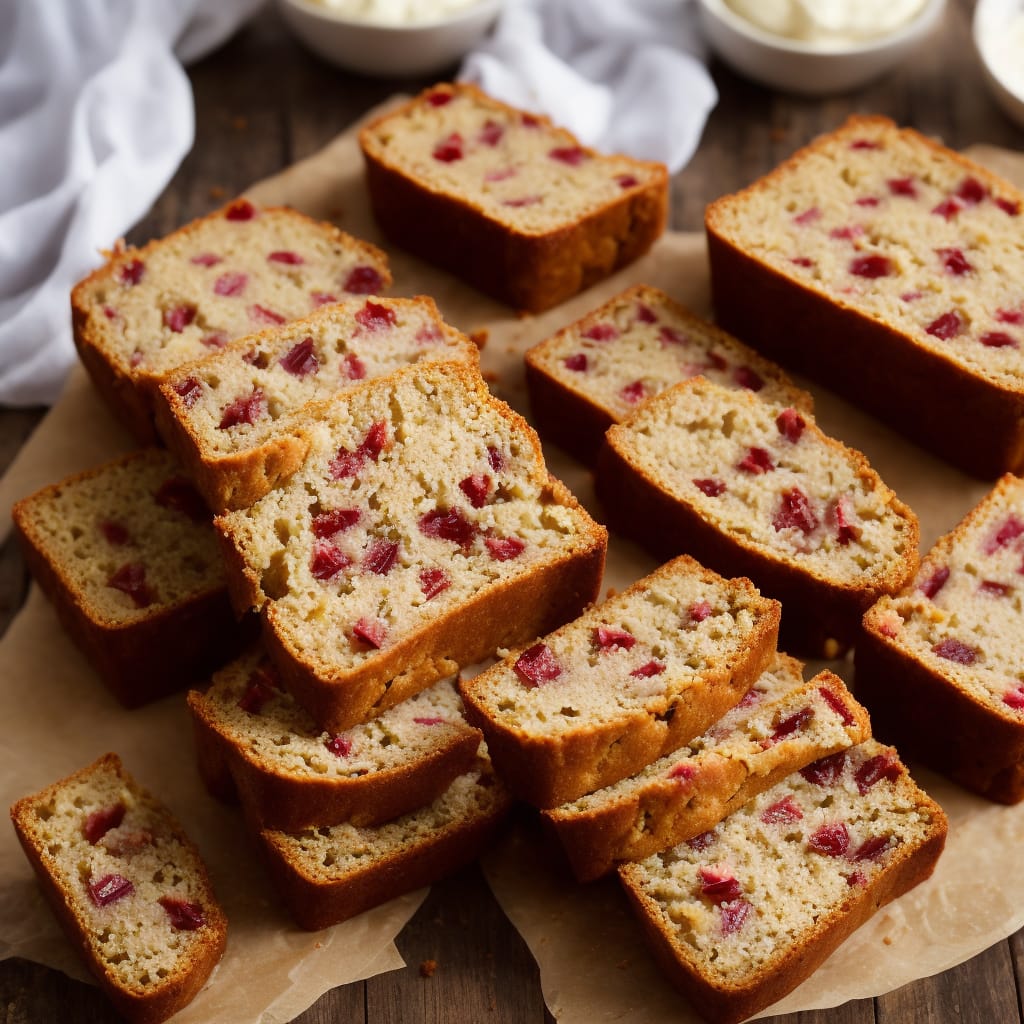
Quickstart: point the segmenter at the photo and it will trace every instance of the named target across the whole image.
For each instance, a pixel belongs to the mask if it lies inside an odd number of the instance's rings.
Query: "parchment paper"
[[[416,893],[333,929],[308,935],[291,925],[272,897],[242,833],[239,816],[208,798],[198,781],[184,703],[178,696],[130,713],[115,704],[62,632],[49,606],[34,587],[28,602],[0,645],[0,719],[5,726],[0,758],[0,801],[8,803],[77,768],[110,748],[119,751],[132,771],[171,805],[203,848],[230,919],[229,951],[207,988],[177,1020],[287,1021],[332,987],[403,965],[392,941],[424,896]],[[951,816],[950,842],[933,879],[882,912],[773,1012],[831,1006],[855,997],[877,995],[970,958],[1024,924],[1024,884],[1016,853],[1024,839],[1024,807],[1002,808],[970,796],[935,775],[914,773]],[[520,824],[484,861],[492,889],[539,961],[545,998],[553,1014],[565,1024],[624,1019],[655,1023],[697,1020],[660,978],[612,881],[584,887],[571,883],[532,824]],[[449,322],[467,331],[488,330],[482,365],[494,391],[528,415],[521,356],[528,347],[632,283],[645,282],[662,288],[702,314],[710,312],[703,236],[668,233],[648,256],[598,287],[539,317],[521,318],[442,273],[384,245],[367,209],[354,133],[345,133],[317,155],[254,187],[248,193],[261,204],[283,203],[327,219],[389,250],[398,294],[432,294]],[[814,385],[818,421],[827,432],[866,452],[877,471],[920,516],[925,549],[978,501],[988,488],[941,463]],[[0,508],[48,483],[133,447],[79,372],[0,483]],[[0,830],[0,956],[23,956],[84,977],[43,903],[11,830]],[[656,565],[630,543],[611,538],[605,585],[622,589]],[[589,473],[549,445],[548,464],[599,518]],[[1011,154],[985,150],[1005,175],[1024,170]],[[845,662],[829,666],[844,674]]]

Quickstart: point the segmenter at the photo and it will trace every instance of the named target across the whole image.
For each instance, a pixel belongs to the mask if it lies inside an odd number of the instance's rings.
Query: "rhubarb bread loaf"
[[[734,1024],[773,1004],[811,974],[843,941],[884,905],[929,877],[944,846],[947,827],[944,811],[916,786],[892,750],[870,741],[812,764],[755,798],[711,831],[640,862],[619,867],[620,877],[661,967],[707,1020],[716,1024]]]
[[[101,395],[143,443],[155,441],[151,409],[154,390],[174,367],[200,358],[240,336],[307,315],[319,306],[350,295],[376,294],[390,283],[385,254],[333,227],[285,208],[260,209],[242,197],[223,208],[141,248],[120,249],[110,254],[107,262],[75,287],[71,297],[74,337],[81,358]]]
[[[631,419],[610,429],[597,466],[597,488],[612,527],[635,538],[661,556],[687,551],[719,572],[748,575],[765,593],[783,602],[783,644],[795,650],[834,656],[857,635],[861,615],[881,594],[895,592],[911,578],[918,565],[918,524],[915,516],[878,477],[861,454],[822,434],[808,413],[769,404],[749,392],[724,388],[699,378],[678,384],[646,403]]]
[[[479,374],[467,364],[431,364],[409,368],[351,390],[345,402],[325,407],[307,425],[312,446],[303,468],[248,510],[227,513],[217,519],[237,608],[262,607],[265,643],[287,687],[320,728],[336,733],[381,712],[465,665],[492,655],[497,648],[521,643],[579,613],[599,590],[607,536],[560,483],[548,476],[538,438],[521,417],[491,395]]]
[[[73,476],[19,501],[11,512],[31,573],[54,605],[61,622],[118,700],[132,708],[190,684],[230,657],[239,648],[240,630],[232,612],[210,512],[168,452],[151,448]]]
[[[483,291],[515,307],[535,312],[550,308],[645,253],[665,228],[669,179],[664,165],[598,154],[543,118],[504,105],[469,84],[442,84],[368,125],[360,135],[371,203],[379,225],[389,238],[433,264],[449,269]]]
[[[511,798],[489,763],[483,744],[472,768],[458,777],[433,802],[376,828],[342,824],[327,828],[311,828],[294,833],[264,830],[258,835],[272,879],[288,909],[300,927],[313,930],[336,924],[407,892],[426,886],[476,859],[496,833],[511,806]]]
[[[625,780],[543,813],[556,833],[579,881],[589,881],[612,870],[617,862],[639,860],[713,828],[720,820],[793,772],[814,761],[869,739],[872,731],[866,711],[853,700],[839,676],[824,671],[804,684],[799,662],[780,654],[739,704],[701,735]]]
[[[155,1024],[175,1014],[196,996],[225,951],[227,920],[217,901],[198,850],[167,809],[130,777],[115,754],[107,754],[90,766],[36,794],[17,801],[10,813],[20,842],[63,929],[121,1015],[138,1024]]]
[[[748,189],[710,204],[706,218],[716,318],[724,327],[785,366],[810,375],[895,426],[917,442],[974,473],[990,477],[1024,468],[1024,247],[1020,243],[1024,194],[984,169],[911,130],[903,130],[881,117],[853,117],[842,127],[811,144]]]
[[[760,596],[748,579],[726,580],[686,557],[680,557],[526,649],[514,651],[501,662],[472,679],[459,681],[470,722],[482,728],[497,769],[515,794],[542,808],[551,808],[626,777],[705,730],[742,699],[774,657],[779,617],[779,604]]]
[[[809,394],[794,387],[780,369],[723,331],[702,320],[656,289],[641,285],[630,288],[600,308],[525,352],[526,376],[534,422],[542,435],[589,465],[595,461],[607,428],[629,417],[641,401],[680,381],[699,374],[721,385],[748,388],[767,400],[810,412],[813,403]]]
[[[157,429],[171,449],[176,452],[213,510],[217,512],[247,507],[286,478],[302,463],[309,444],[300,428],[305,408],[312,402],[329,400],[343,393],[357,381],[382,376],[402,366],[428,361],[478,362],[478,349],[467,337],[444,323],[432,299],[422,297],[414,299],[354,299],[328,306],[285,327],[264,330],[229,345],[201,361],[170,372],[160,388],[156,404]]]
[[[897,595],[884,597],[864,616],[864,633],[856,648],[856,689],[873,713],[879,734],[974,791],[999,802],[1015,803],[1024,798],[1024,662],[1021,657],[1024,620],[1021,604],[1024,585],[1024,480],[1008,475],[951,533],[941,539],[925,558],[914,582]]]
[[[187,697],[196,735],[200,769],[210,791],[223,798],[241,797],[247,819],[264,828],[287,831],[349,822],[357,826],[378,824],[432,802],[459,775],[473,767],[482,734],[467,724],[453,680],[444,680],[382,713],[380,717],[336,735],[317,729],[308,714],[281,687],[277,673],[259,649],[254,649],[215,675],[207,691],[192,690]]]

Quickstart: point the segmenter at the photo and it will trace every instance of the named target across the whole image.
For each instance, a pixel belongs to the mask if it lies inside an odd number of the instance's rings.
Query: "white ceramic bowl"
[[[980,0],[975,10],[973,24],[974,41],[981,60],[985,78],[993,97],[1006,114],[1020,126],[1024,128],[1024,88],[1018,83],[1008,81],[1002,68],[995,60],[995,51],[1015,15],[1024,14],[1024,0]],[[1019,58],[1023,63],[1024,57]]]
[[[780,90],[808,95],[828,95],[856,89],[894,67],[919,45],[938,23],[945,7],[945,0],[929,0],[918,14],[901,29],[878,39],[840,47],[790,40],[759,29],[727,7],[723,0],[700,0],[701,20],[708,42],[719,57],[740,73],[760,83]]]
[[[465,10],[444,19],[407,25],[381,24],[341,17],[326,6],[306,0],[279,0],[279,8],[285,21],[303,43],[324,59],[345,69],[379,77],[393,77],[429,74],[447,69],[461,58],[490,28],[501,9],[502,0],[478,0]]]

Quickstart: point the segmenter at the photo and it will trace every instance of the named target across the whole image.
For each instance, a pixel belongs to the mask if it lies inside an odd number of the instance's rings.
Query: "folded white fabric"
[[[227,38],[263,1],[255,0],[0,0],[0,189],[0,404],[22,405],[53,402],[75,357],[70,332],[68,293],[72,284],[100,262],[99,248],[108,246],[146,213],[192,145],[194,126],[191,88],[179,61],[195,60]]]
[[[584,143],[606,150],[665,162],[673,173],[683,167],[695,151],[708,115],[717,101],[717,92],[704,63],[704,50],[693,0],[507,0],[493,35],[465,60],[460,76],[508,103],[548,115],[574,132]]]

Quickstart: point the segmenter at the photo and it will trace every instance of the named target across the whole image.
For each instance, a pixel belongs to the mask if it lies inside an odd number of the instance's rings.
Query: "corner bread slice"
[[[431,364],[406,369],[353,390],[345,402],[321,408],[306,426],[312,445],[302,470],[250,508],[218,518],[236,608],[262,607],[265,644],[289,691],[323,729],[336,733],[388,709],[444,676],[566,621],[594,599],[600,586],[607,536],[560,483],[548,476],[538,438],[521,417],[491,395],[477,371],[462,364]]]
[[[469,721],[482,729],[498,771],[515,794],[539,807],[551,808],[626,777],[705,730],[742,699],[774,657],[780,613],[778,602],[761,597],[748,579],[725,580],[684,555],[525,650],[515,652],[473,679],[459,681]]]
[[[526,378],[533,416],[542,437],[555,443],[587,464],[594,464],[607,428],[630,417],[640,402],[697,373],[723,386],[748,388],[769,401],[811,412],[814,402],[809,394],[795,387],[781,369],[718,328],[702,320],[657,289],[638,284],[608,301],[605,305],[525,352]]]
[[[228,924],[215,896],[199,852],[169,811],[133,780],[112,752],[75,774],[15,803],[10,815],[23,849],[62,927],[117,1010],[135,1024],[157,1024],[179,1011],[196,997],[224,952]]]
[[[878,477],[863,455],[824,435],[808,413],[763,402],[750,392],[724,388],[699,378],[676,385],[646,403],[631,419],[610,429],[600,456],[596,484],[611,526],[664,557],[684,550],[724,574],[744,574],[783,605],[783,644],[799,652],[835,656],[856,637],[861,614],[882,594],[898,591],[913,575],[918,563],[918,524],[915,516]]]
[[[543,813],[559,838],[579,881],[590,881],[614,869],[616,862],[639,860],[706,831],[749,800],[811,762],[868,739],[872,731],[867,713],[851,696],[840,678],[827,670],[804,684],[800,663],[780,653],[739,704],[702,735],[626,780]]]
[[[18,502],[11,512],[30,571],[54,606],[62,624],[115,696],[125,707],[135,707],[190,684],[232,656],[240,646],[241,632],[232,612],[210,512],[167,451],[151,449],[134,453],[49,486]]]
[[[302,320],[245,337],[200,361],[169,372],[156,398],[156,427],[168,446],[178,455],[215,513],[247,507],[285,480],[301,465],[309,446],[300,424],[308,404],[339,397],[360,380],[383,376],[404,365],[432,361],[462,361],[476,366],[479,350],[469,338],[444,323],[432,299],[421,297],[413,299],[354,299],[327,306]]]
[[[544,118],[507,106],[468,84],[439,84],[364,127],[359,138],[366,164],[367,186],[375,218],[386,236],[433,265],[451,270],[479,289],[515,307],[536,313],[556,305],[645,253],[664,230],[667,217],[668,173],[663,164],[599,154]]]
[[[871,741],[803,768],[734,813],[711,831],[638,863],[620,866],[619,876],[659,964],[704,1018],[715,1024],[736,1024],[776,1002],[809,976],[835,949],[882,906],[930,877],[944,845],[948,825],[942,809],[916,786],[892,749]]]
[[[864,615],[864,632],[856,651],[856,690],[871,709],[880,735],[905,746],[906,751],[970,789],[995,801],[1011,804],[1024,800],[1024,663],[1021,658],[1024,617],[1021,604],[1024,585],[1024,480],[1007,474],[952,532],[940,539],[924,559],[916,580],[897,595],[883,597]]]
[[[188,701],[196,736],[200,770],[210,792],[225,799],[240,797],[248,819],[263,828],[291,831],[349,821],[355,826],[376,825],[431,802],[458,776],[472,767],[482,735],[466,723],[454,680],[442,681],[383,713],[380,717],[336,735],[317,729],[308,715],[281,687],[279,678],[261,650],[255,649],[217,673],[207,691],[190,690]]]
[[[108,262],[77,284],[71,295],[73,334],[81,358],[99,392],[140,441],[152,444],[156,439],[151,413],[155,389],[176,366],[199,359],[234,339],[270,325],[284,324],[347,295],[377,294],[391,282],[384,253],[325,222],[319,222],[287,208],[260,208],[242,198],[138,249],[122,247],[109,255]]]
[[[396,897],[432,883],[475,860],[492,839],[511,806],[511,798],[491,766],[482,744],[474,768],[458,777],[430,804],[374,829],[345,823],[329,828],[311,828],[294,834],[263,830],[258,838],[271,876],[290,913],[300,926],[313,931],[336,924]]]

